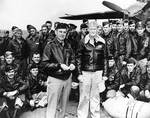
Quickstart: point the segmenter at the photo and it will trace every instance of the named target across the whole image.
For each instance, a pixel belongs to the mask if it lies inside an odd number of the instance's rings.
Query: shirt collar
[[[65,44],[65,40],[62,42],[57,39],[59,38],[55,38],[55,41],[56,43],[61,45],[62,46],[66,45]]]
[[[105,44],[105,40],[101,37],[98,35],[96,36],[95,37],[96,42],[101,42]],[[88,43],[90,39],[89,35],[90,34],[86,35],[85,40],[85,44],[87,44]]]

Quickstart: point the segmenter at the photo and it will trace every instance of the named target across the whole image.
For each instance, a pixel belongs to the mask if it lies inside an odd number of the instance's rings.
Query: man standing
[[[124,30],[127,34],[129,31],[129,21],[126,19],[125,19],[123,24],[124,28]]]
[[[20,65],[21,68],[20,69],[22,76],[25,77],[25,74],[27,73],[25,73],[27,65],[27,58],[29,57],[29,53],[27,41],[22,37],[23,33],[21,29],[17,29],[14,35],[14,39],[9,42],[7,49],[7,51],[9,51],[13,52],[15,58],[15,62]]]
[[[89,34],[85,37],[85,41],[83,42],[79,42],[81,43],[78,49],[79,49],[77,55],[77,66],[79,74],[78,79],[80,83],[79,85],[80,89],[80,98],[78,108],[77,110],[78,118],[88,118],[88,114],[89,116],[90,114],[91,118],[100,118],[100,104],[99,87],[98,87],[103,81],[107,79],[106,75],[107,71],[106,51],[106,49],[105,40],[98,35],[97,31],[98,31],[97,27],[97,23],[95,21],[89,23]]]
[[[51,41],[50,37],[49,39],[48,26],[45,24],[41,26],[41,32],[39,42],[39,46],[40,54],[43,55],[43,51],[46,45],[49,41]]]
[[[122,21],[118,21],[117,24],[117,34],[115,38],[114,39],[115,50],[114,53],[115,51],[115,56],[117,59],[117,65],[120,70],[121,68],[125,63],[126,65],[126,61],[129,57],[131,50],[131,45],[130,38],[128,34],[128,33],[125,32],[123,23]]]
[[[11,40],[13,40],[15,37],[16,32],[19,28],[16,26],[12,26],[11,30],[12,32]]]
[[[80,39],[83,43],[84,41],[85,36],[88,34],[88,26],[87,25],[82,23],[80,26],[80,31],[77,37],[77,40],[80,41]]]
[[[111,32],[111,27],[109,22],[103,22],[103,33],[102,38],[104,38],[106,42],[107,46],[107,55],[108,57],[112,57],[113,56],[114,58],[114,50],[115,52],[114,45],[114,40],[113,36]]]
[[[29,61],[28,59],[29,62],[28,63],[32,62],[31,61],[32,56],[35,52],[39,51],[39,36],[35,27],[34,26],[30,26],[28,29],[30,33],[29,35],[30,36],[26,38],[27,43],[29,48]]]
[[[57,115],[58,115],[59,118],[64,118],[67,104],[68,99],[71,88],[71,84],[72,80],[71,79],[72,75],[71,73],[75,68],[74,64],[75,62],[74,55],[70,45],[65,38],[66,38],[67,30],[66,24],[62,23],[59,23],[56,28],[55,31],[56,35],[55,39],[47,44],[44,50],[43,57],[43,62],[42,62],[46,71],[49,76],[48,77],[47,84],[48,82],[47,88],[48,100],[48,104],[47,109],[46,118],[57,118]],[[56,109],[58,105],[59,101],[61,103],[60,105],[60,109],[61,109],[58,114],[56,114]]]
[[[132,57],[136,59],[137,61],[138,59],[138,45],[139,41],[138,43],[136,36],[137,38],[137,34],[135,28],[135,21],[134,20],[130,20],[129,23],[129,35],[131,43],[131,50],[130,57]]]
[[[52,31],[52,22],[50,21],[46,21],[46,23],[44,24],[46,24],[48,28],[49,37],[52,41],[55,37],[55,33],[53,29]]]

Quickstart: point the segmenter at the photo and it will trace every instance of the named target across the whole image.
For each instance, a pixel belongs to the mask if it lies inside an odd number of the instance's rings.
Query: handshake
[[[60,64],[61,69],[65,71],[70,70],[72,71],[75,70],[75,65],[74,64],[70,64],[68,67],[66,64]]]

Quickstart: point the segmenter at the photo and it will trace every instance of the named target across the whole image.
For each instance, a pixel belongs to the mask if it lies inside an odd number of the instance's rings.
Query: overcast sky
[[[12,25],[15,25],[23,29],[26,29],[26,25],[28,24],[32,24],[38,28],[39,29],[40,27],[46,20],[59,21],[78,23],[82,21],[67,21],[61,20],[57,17],[62,16],[66,13],[71,14],[91,13],[94,12],[99,12],[109,10],[109,9],[102,5],[102,1],[104,0],[0,0],[0,29],[10,29]],[[122,7],[122,8],[126,8],[135,2],[137,0],[109,0],[107,1],[113,2],[118,5]]]

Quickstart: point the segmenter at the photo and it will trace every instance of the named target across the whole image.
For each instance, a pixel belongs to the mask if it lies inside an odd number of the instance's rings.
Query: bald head
[[[98,25],[96,21],[93,21],[89,22],[89,34],[91,37],[95,37],[97,34]]]

